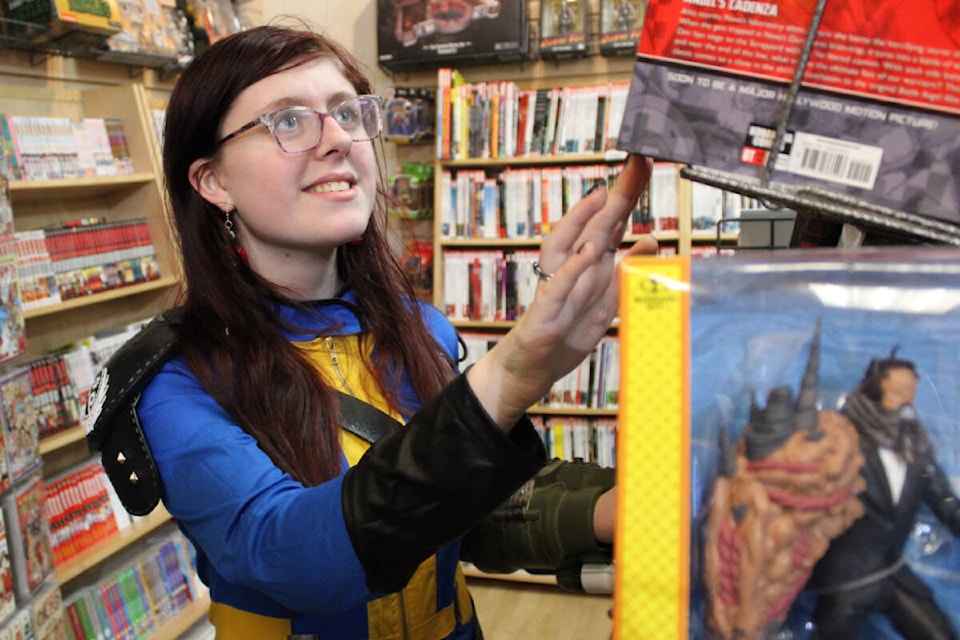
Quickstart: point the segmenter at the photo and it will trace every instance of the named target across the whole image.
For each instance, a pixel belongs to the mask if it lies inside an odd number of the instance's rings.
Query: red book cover
[[[87,638],[86,631],[83,626],[75,603],[66,606],[65,610],[74,638]]]

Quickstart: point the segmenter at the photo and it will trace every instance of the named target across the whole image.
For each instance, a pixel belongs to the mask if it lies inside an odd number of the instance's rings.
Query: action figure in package
[[[587,16],[585,0],[545,0],[541,4],[541,14],[540,23],[541,27],[540,52],[541,57],[556,59],[586,55],[586,43]]]
[[[646,5],[646,0],[601,0],[600,31],[600,50],[602,55],[635,55],[638,47]]]
[[[956,639],[960,623],[960,337],[960,291],[956,249],[892,249],[748,253],[716,260],[692,260],[686,257],[629,260],[624,263],[620,334],[624,363],[617,469],[620,492],[615,639],[626,640],[659,632],[690,639],[891,640]]]

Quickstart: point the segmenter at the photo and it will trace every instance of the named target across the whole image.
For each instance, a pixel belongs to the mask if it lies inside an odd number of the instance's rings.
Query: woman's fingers
[[[629,155],[622,171],[610,190],[610,195],[625,198],[632,203],[636,202],[648,184],[652,174],[653,162],[648,158],[636,155]]]
[[[621,243],[627,220],[641,194],[648,184],[652,170],[652,161],[642,157],[630,155],[610,191],[602,184],[583,198],[566,213],[543,243],[539,264],[546,272],[553,272],[561,266],[569,256],[581,250],[585,243],[592,242],[604,251],[616,249]]]
[[[634,210],[639,197],[648,184],[653,165],[645,158],[630,155],[622,171],[607,194],[601,208],[586,222],[576,244],[575,249],[587,241],[595,242],[602,250],[615,249],[620,246],[629,217]]]
[[[657,255],[659,248],[658,242],[653,236],[647,235],[639,238],[633,244],[625,253],[626,256],[639,255]]]
[[[548,270],[555,270],[582,242],[581,237],[586,226],[603,207],[607,197],[606,185],[600,184],[595,190],[585,196],[566,212],[562,218],[543,242],[541,253],[541,265]]]

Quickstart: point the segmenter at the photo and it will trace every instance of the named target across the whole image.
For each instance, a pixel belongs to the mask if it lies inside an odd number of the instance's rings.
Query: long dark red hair
[[[284,338],[275,303],[298,304],[247,267],[236,255],[220,209],[203,199],[191,185],[188,174],[191,163],[200,158],[216,159],[221,121],[241,91],[263,78],[318,58],[334,60],[359,94],[372,93],[372,85],[353,56],[336,43],[311,29],[264,25],[226,37],[198,56],[181,75],[167,105],[164,134],[163,163],[168,199],[185,275],[185,288],[180,297],[185,315],[180,351],[206,390],[285,472],[310,486],[339,475],[341,455],[336,395],[304,357]],[[376,209],[360,243],[341,246],[337,257],[341,275],[355,291],[363,319],[377,346],[367,365],[379,387],[394,408],[408,415],[411,410],[396,393],[406,372],[418,397],[423,401],[436,393],[451,376],[452,367],[427,329],[414,301],[414,291],[389,247],[385,227],[385,188],[381,161]]]

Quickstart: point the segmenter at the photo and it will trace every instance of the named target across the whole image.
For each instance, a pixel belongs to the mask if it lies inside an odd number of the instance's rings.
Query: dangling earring
[[[233,250],[236,255],[244,264],[248,264],[249,260],[247,253],[237,240],[234,223],[231,217],[231,210],[226,210],[224,213],[224,227],[227,233],[230,238]]]

